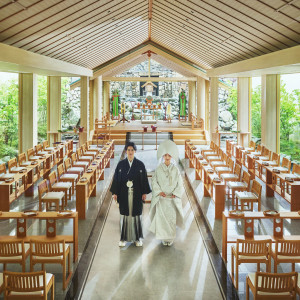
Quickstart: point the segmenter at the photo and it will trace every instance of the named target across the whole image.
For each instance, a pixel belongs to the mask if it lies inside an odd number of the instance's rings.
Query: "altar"
[[[158,115],[158,109],[161,109],[161,105],[151,104],[144,104],[137,108],[141,110],[141,123],[144,124],[155,124],[157,123]],[[147,119],[147,117],[151,117],[151,119]]]

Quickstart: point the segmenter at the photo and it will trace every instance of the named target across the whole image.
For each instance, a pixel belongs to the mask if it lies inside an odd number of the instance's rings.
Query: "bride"
[[[152,196],[150,214],[151,224],[149,230],[155,234],[157,239],[161,239],[164,246],[171,246],[176,236],[176,225],[183,227],[183,213],[181,197],[183,192],[183,182],[179,171],[173,161],[178,159],[178,150],[176,144],[169,140],[167,140],[160,144],[158,151],[158,158],[163,157],[163,162],[156,168],[154,176],[152,178]]]

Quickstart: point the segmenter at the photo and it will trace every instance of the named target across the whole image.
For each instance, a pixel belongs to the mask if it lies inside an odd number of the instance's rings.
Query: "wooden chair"
[[[252,139],[249,144],[249,147],[246,147],[245,150],[251,152],[255,151],[256,145],[256,144]]]
[[[5,174],[6,172],[6,167],[5,163],[1,163],[3,164],[0,164],[0,174]]]
[[[65,202],[64,203],[64,207],[67,206],[67,199],[71,200],[72,187],[72,183],[68,182],[58,182],[57,176],[55,171],[52,171],[49,175],[49,184],[50,190],[56,192],[60,192],[60,191],[65,193],[65,197],[64,198]],[[68,191],[69,193],[69,198],[68,195]]]
[[[221,148],[218,148],[217,153],[217,155],[210,155],[206,157],[206,159],[209,163],[216,162],[222,162],[222,158],[223,158],[222,154],[223,152]]]
[[[43,151],[43,145],[41,144],[39,144],[35,146],[35,152],[37,156],[42,156],[48,154],[48,153],[47,151]]]
[[[76,152],[77,154],[77,160],[80,161],[85,161],[89,163],[89,164],[94,160],[94,156],[86,155],[84,153],[82,149],[83,148],[79,148],[79,150],[78,148]]]
[[[48,188],[47,180],[43,180],[38,186],[39,202],[39,211],[42,211],[42,203],[46,203],[46,210],[49,210],[52,206],[53,202],[54,203],[56,212],[57,211],[59,211],[59,205],[60,201],[62,204],[62,208],[64,205],[64,201],[65,193],[63,192],[50,192]]]
[[[262,146],[258,144],[257,147],[256,152],[262,154]]]
[[[210,166],[215,170],[216,167],[225,167],[227,166],[228,158],[227,154],[221,150],[222,151],[221,156],[221,160],[219,161],[212,161],[210,162]]]
[[[25,167],[31,165],[31,161],[26,161],[26,154],[24,153],[22,153],[18,155],[18,162],[20,167]]]
[[[48,140],[44,141],[43,140],[42,146],[43,144],[43,150],[46,151],[51,151],[55,150],[55,147],[50,147],[49,144]]]
[[[215,167],[215,172],[218,174],[219,178],[222,174],[227,173],[233,173],[234,164],[233,160],[229,157],[228,156],[227,165],[228,166],[222,167]]]
[[[300,165],[298,165],[294,163],[293,165],[292,174],[297,175],[299,175],[300,177]]]
[[[45,271],[45,264],[61,264],[63,268],[63,289],[65,290],[71,278],[72,273],[71,269],[70,248],[69,244],[66,244],[64,240],[50,241],[42,241],[34,239],[30,239],[30,249],[31,253],[30,258],[30,269],[33,273],[35,264],[42,264],[43,271]],[[66,266],[68,262],[68,277],[66,278],[67,272],[66,274],[67,269]]]
[[[248,274],[246,281],[246,299],[249,300],[249,286],[251,290],[254,299],[267,299],[271,300],[280,299],[284,300],[291,299],[296,299],[296,288],[298,275],[297,272],[276,274],[272,273],[257,272]]]
[[[241,166],[237,163],[235,163],[235,165],[233,173],[225,173],[221,174],[221,177],[225,183],[229,182],[230,181],[238,181],[240,180],[241,172]]]
[[[3,275],[4,279],[4,295],[5,299],[47,299],[47,294],[51,289],[51,299],[54,300],[55,295],[54,284],[54,275],[44,271],[36,272],[30,272],[24,273],[10,272],[6,271]]]
[[[235,192],[236,202],[236,208],[237,210],[239,206],[241,206],[241,210],[244,211],[245,209],[245,203],[249,208],[250,206],[249,210],[253,211],[253,203],[257,202],[258,204],[258,211],[261,211],[261,198],[262,186],[258,181],[254,180],[253,181],[253,182],[250,194],[249,192],[245,193],[241,192]]]
[[[39,159],[41,157],[35,156],[35,154],[34,150],[35,149],[31,148],[27,150],[27,156],[29,161],[35,161]]]
[[[277,273],[277,265],[281,263],[291,263],[292,265],[292,272],[296,271],[295,270],[295,263],[300,263],[300,240],[277,240],[275,245],[275,249],[274,251],[273,249],[271,254],[274,261],[274,272]]]
[[[258,272],[260,269],[260,263],[265,263],[267,271],[268,273],[271,269],[271,256],[270,254],[272,241],[271,239],[261,240],[247,240],[237,239],[236,246],[231,247],[232,256],[231,263],[231,274],[232,280],[237,290],[238,290],[239,272],[239,265],[242,263],[256,263]],[[236,263],[234,268],[234,260]],[[234,269],[235,271],[236,275],[234,275]]]
[[[82,153],[81,151],[81,153],[85,156],[92,156],[93,158],[94,159],[99,151],[96,149],[90,151],[90,149],[89,151],[84,143],[81,148]]]
[[[16,264],[20,264],[22,267],[22,271],[25,272],[25,265],[26,259],[29,255],[30,253],[30,249],[29,245],[24,243],[24,241],[20,239],[17,240],[1,240],[0,243],[0,261],[3,265],[3,269],[5,272],[6,268],[6,265],[9,263]]]
[[[71,155],[71,159],[72,165],[73,167],[77,167],[84,168],[84,172],[89,167],[90,163],[86,161],[78,161],[78,156],[77,152]]]
[[[78,167],[72,167],[71,163],[71,159],[70,158],[66,158],[64,162],[65,168],[66,173],[71,174],[77,174],[79,178],[80,177],[82,176],[84,172],[84,168]]]
[[[61,164],[57,166],[57,168],[58,178],[60,182],[71,182],[72,184],[72,195],[74,194],[75,190],[75,186],[77,182],[79,177],[78,174],[64,174],[64,171],[63,164]]]
[[[248,191],[250,187],[250,183],[251,177],[249,173],[245,171],[243,171],[243,173],[241,181],[231,181],[227,182],[228,194],[228,198],[232,198],[232,204],[234,207],[236,201],[235,194],[238,190],[239,192],[244,191]],[[230,193],[231,190],[231,195]]]

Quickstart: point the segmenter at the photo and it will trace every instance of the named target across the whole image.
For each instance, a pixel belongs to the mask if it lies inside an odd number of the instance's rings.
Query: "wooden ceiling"
[[[206,69],[211,69],[294,46],[300,44],[300,0],[118,0],[1,0],[0,5],[0,42],[23,49],[92,69],[103,64],[145,42],[150,40],[179,55],[200,67]]]

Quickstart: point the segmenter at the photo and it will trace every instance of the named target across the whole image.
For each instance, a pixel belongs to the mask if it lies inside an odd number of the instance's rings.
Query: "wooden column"
[[[94,80],[90,80],[92,81],[89,81],[89,128],[90,130],[94,130],[95,114],[95,109],[96,103],[95,105],[94,88],[94,84],[95,84]]]
[[[261,100],[261,140],[262,144],[272,151],[279,153],[280,149],[280,130],[279,126],[280,100],[280,75],[263,75],[261,78],[262,82],[261,95],[262,99]]]
[[[80,114],[80,118],[81,118],[80,122],[80,126],[85,128],[84,129],[83,133],[79,134],[80,141],[80,145],[88,140],[89,136],[89,77],[85,76],[81,76],[81,93]]]
[[[59,76],[48,76],[47,79],[47,131],[56,132],[61,129],[61,77]],[[47,137],[50,147],[54,142],[54,135],[52,134],[48,134]],[[61,135],[59,132],[58,137],[58,141],[62,140],[61,139]]]
[[[100,119],[102,118],[102,110],[103,106],[102,99],[102,76],[100,76],[94,79],[94,94],[93,96],[95,100],[95,118]]]
[[[191,113],[196,116],[196,82],[194,81],[190,81],[188,82],[189,94],[189,100],[188,98],[189,103],[187,104],[189,104],[188,109],[189,107],[189,114]]]
[[[28,73],[20,73],[19,76],[19,153],[26,152],[30,148],[34,147],[37,143],[37,75]]]
[[[199,76],[197,76],[197,118],[202,118],[204,121],[205,119],[205,79]]]
[[[243,132],[250,132],[250,127],[249,129],[250,121],[249,123],[250,115],[249,109],[250,91],[251,91],[250,86],[250,78],[246,77],[240,77],[239,79],[238,77],[237,90],[237,130]],[[240,135],[240,139],[239,143],[245,146],[248,146],[249,140],[249,135]]]
[[[210,127],[210,117],[209,119],[210,113],[210,102],[209,104],[210,96],[210,84],[209,80],[206,80],[205,83],[205,116],[204,129],[208,131]]]
[[[219,81],[218,77],[211,77],[210,80],[210,129],[209,127],[210,136],[211,140],[218,144],[218,137],[216,134],[214,135],[211,133],[216,132],[216,129],[218,126],[219,111],[218,104],[218,93]]]
[[[110,82],[108,81],[104,81],[103,84],[103,115],[104,115],[108,112],[110,112]]]

